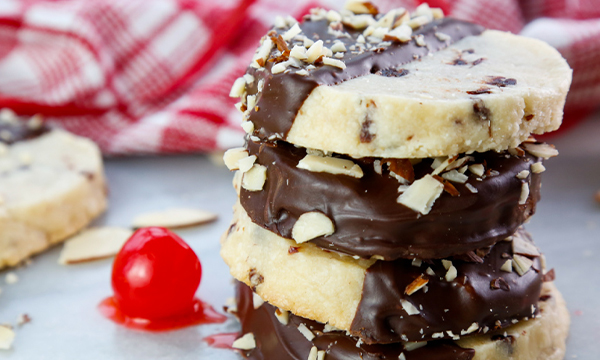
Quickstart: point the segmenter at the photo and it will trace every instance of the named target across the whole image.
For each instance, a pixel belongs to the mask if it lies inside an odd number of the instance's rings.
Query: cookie
[[[235,83],[231,96],[241,96],[240,109],[246,111],[244,127],[250,135],[262,139],[281,139],[298,146],[349,155],[353,157],[420,158],[453,155],[469,151],[501,151],[517,146],[532,134],[540,134],[557,129],[561,123],[565,98],[571,82],[571,70],[558,51],[541,41],[494,30],[485,30],[480,26],[450,18],[434,19],[431,14],[408,16],[404,10],[396,9],[378,16],[343,13],[337,16],[317,10],[302,23],[281,23],[265,36],[245,77]],[[423,22],[415,24],[415,16]]]
[[[537,303],[544,278],[539,252],[527,234],[521,230],[509,241],[501,241],[490,249],[482,250],[472,258],[452,258],[445,260],[424,260],[368,261],[322,250],[309,243],[298,245],[293,241],[282,238],[252,223],[242,209],[236,204],[236,214],[232,227],[223,237],[221,254],[235,278],[252,287],[265,301],[303,317],[329,324],[359,337],[366,343],[386,343],[453,338],[485,329],[503,328],[512,324],[537,315]]]
[[[401,258],[441,258],[461,254],[491,245],[513,234],[534,212],[540,193],[542,158],[515,147],[514,151],[462,154],[441,170],[440,160],[425,159],[413,165],[409,160],[384,159],[380,158],[355,159],[341,156],[323,156],[281,141],[254,142],[247,142],[248,155],[256,157],[255,163],[266,167],[266,180],[260,191],[248,190],[241,186],[240,201],[253,222],[285,238],[294,239],[293,232],[298,220],[307,213],[318,212],[328,217],[334,225],[334,232],[307,240],[319,247],[365,258],[375,257],[386,260]],[[408,193],[410,185],[432,173],[436,174],[446,187],[432,203],[430,211],[425,215],[401,203],[403,194]],[[323,168],[324,164],[345,161],[347,167],[360,172],[359,178],[333,167]],[[527,143],[523,146],[544,146],[555,150],[547,144]],[[523,196],[524,186],[527,194]]]
[[[560,360],[564,358],[566,338],[570,321],[568,311],[561,295],[552,283],[545,283],[540,300],[540,312],[543,316],[520,323],[501,330],[463,337],[459,341],[441,340],[427,342],[366,345],[356,338],[317,322],[282,311],[266,302],[256,307],[251,289],[242,283],[237,286],[237,314],[242,326],[242,335],[255,342],[240,352],[245,359],[267,359],[290,360],[294,359],[361,360],[384,360],[388,359],[421,360],[489,360],[508,359],[531,360]]]
[[[90,140],[76,136],[61,130],[46,130],[34,135],[25,131],[21,134],[17,131],[11,131],[5,126],[4,133],[10,141],[0,142],[0,267],[13,266],[25,259],[71,236],[86,226],[107,208],[107,193],[101,155],[97,146]]]

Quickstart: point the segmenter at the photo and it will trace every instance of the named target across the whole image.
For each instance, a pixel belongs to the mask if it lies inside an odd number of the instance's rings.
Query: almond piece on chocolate
[[[99,227],[87,229],[66,241],[60,254],[58,263],[62,265],[73,264],[102,259],[116,255],[134,231],[125,228],[111,227]]]
[[[400,299],[401,304],[403,309],[405,310],[408,315],[416,315],[420,313],[420,311],[410,302],[406,300],[402,299]]]
[[[513,267],[516,272],[521,276],[522,276],[529,271],[533,264],[533,260],[521,255],[514,255],[513,260]]]
[[[314,172],[324,172],[334,174],[340,174],[350,176],[357,178],[363,178],[363,172],[359,165],[356,164],[350,160],[316,155],[306,155],[297,165],[298,168]]]
[[[237,98],[241,97],[244,93],[246,88],[246,81],[243,77],[239,77],[241,78],[236,79],[233,84],[229,95],[230,97]]]
[[[412,282],[408,285],[406,287],[404,293],[409,296],[421,289],[428,284],[429,281],[423,274],[418,277]]]
[[[523,143],[522,145],[528,153],[532,154],[532,155],[546,159],[557,156],[559,154],[557,150],[552,145],[543,143],[541,144],[527,143]]]
[[[284,325],[288,325],[289,321],[289,313],[288,311],[277,308],[275,311],[275,315],[279,322]]]
[[[379,13],[378,9],[373,3],[369,1],[359,0],[349,0],[344,4],[344,9],[348,10],[356,14],[370,14],[375,15]]]
[[[249,155],[248,151],[244,148],[241,147],[229,149],[225,152],[223,156],[223,160],[228,169],[232,171],[235,170],[239,170],[239,166],[238,162],[242,159],[247,158]]]
[[[321,236],[325,236],[333,234],[335,231],[334,225],[331,219],[321,212],[313,211],[314,212],[303,213],[298,219],[294,225],[292,231],[292,238],[298,243],[302,243]]]
[[[254,164],[251,169],[244,173],[242,180],[242,186],[245,190],[250,191],[261,191],[263,188],[266,181],[267,175],[267,168],[262,165]]]
[[[251,350],[255,348],[256,348],[256,342],[253,333],[248,333],[234,341],[232,345],[233,348],[243,350]]]
[[[416,181],[404,192],[398,197],[397,202],[411,209],[424,215],[428,214],[432,207],[435,201],[442,193],[444,188],[443,184],[438,181],[429,174],[424,177]]]
[[[512,248],[513,254],[523,255],[524,256],[537,257],[541,255],[536,246],[522,238],[517,231],[513,238],[512,243]]]

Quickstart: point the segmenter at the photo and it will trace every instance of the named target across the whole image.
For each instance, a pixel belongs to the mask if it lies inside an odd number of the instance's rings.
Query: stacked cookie
[[[0,114],[0,269],[7,266],[13,266],[26,259],[73,235],[86,226],[107,208],[107,191],[100,150],[92,141],[76,136],[65,131],[50,128],[44,124],[39,115],[30,118],[18,117],[8,109],[1,109]]]
[[[421,5],[413,14],[398,8],[381,15],[370,2],[353,1],[341,12],[314,9],[300,24],[291,18],[278,18],[273,29],[263,39],[246,74],[235,82],[230,95],[242,98],[237,107],[243,112],[247,146],[226,152],[225,165],[237,172],[233,182],[239,197],[231,227],[223,236],[221,253],[238,283],[237,313],[243,333],[234,345],[248,359],[562,359],[569,320],[563,299],[553,285],[554,271],[547,271],[544,258],[522,226],[536,210],[545,159],[557,155],[556,149],[529,136],[555,130],[562,121],[562,111],[572,72],[557,51],[542,42],[443,17],[440,10]]]

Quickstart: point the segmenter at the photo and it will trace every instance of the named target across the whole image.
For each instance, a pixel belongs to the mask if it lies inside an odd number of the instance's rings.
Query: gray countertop
[[[208,348],[202,339],[210,334],[237,330],[236,322],[230,321],[221,325],[198,326],[165,333],[149,333],[124,329],[103,318],[96,309],[97,304],[111,293],[110,280],[112,259],[64,267],[57,264],[60,245],[43,254],[35,257],[31,265],[13,270],[21,280],[13,285],[4,284],[3,278],[7,271],[0,272],[0,323],[15,323],[18,315],[25,313],[32,317],[32,322],[16,328],[17,338],[11,351],[0,351],[0,358],[25,360],[60,359],[239,359],[233,352]],[[532,221],[526,226],[546,255],[550,267],[555,267],[557,274],[556,283],[567,300],[572,318],[567,359],[598,359],[600,351],[600,205],[594,201],[594,193],[600,189],[600,115],[595,120],[589,121],[559,138],[551,139],[561,152],[560,156],[547,162],[543,180],[542,200]],[[213,224],[177,231],[197,252],[203,267],[203,277],[198,295],[219,309],[233,291],[228,269],[218,255],[220,235],[228,226],[235,197],[231,184],[232,175],[225,168],[216,166],[203,156],[171,156],[167,157],[139,157],[107,159],[106,170],[111,189],[109,211],[95,224],[128,226],[133,217],[142,212],[170,207],[196,207],[219,213],[219,220]]]

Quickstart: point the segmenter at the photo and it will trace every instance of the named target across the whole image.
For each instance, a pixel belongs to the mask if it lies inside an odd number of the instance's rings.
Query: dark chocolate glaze
[[[476,321],[481,329],[486,325],[491,331],[511,325],[513,319],[518,320],[535,315],[543,281],[539,258],[535,258],[532,268],[521,277],[514,271],[509,273],[500,270],[502,266],[512,254],[512,242],[502,241],[495,244],[482,263],[477,263],[452,260],[458,274],[454,281],[448,282],[443,278],[447,271],[439,260],[424,262],[420,267],[412,266],[410,260],[397,260],[392,262],[378,261],[367,270],[363,288],[362,298],[357,310],[351,329],[352,333],[360,336],[365,342],[387,343],[400,341],[404,334],[409,341],[430,340],[433,333],[444,332],[444,338],[452,338],[446,331],[450,331],[455,335],[461,335],[461,330],[466,330]],[[424,275],[429,280],[426,292],[422,289],[409,296],[405,294],[405,288],[415,279],[426,272],[427,267],[431,267],[436,276]],[[400,299],[407,300],[420,310],[419,314],[409,316],[400,303]],[[533,242],[527,233],[520,229],[517,234],[526,241]]]
[[[474,194],[462,184],[452,183],[461,194],[456,198],[445,192],[438,198],[429,214],[423,215],[397,203],[399,182],[384,171],[382,175],[375,172],[372,158],[353,159],[362,169],[364,176],[360,179],[344,175],[313,172],[297,168],[297,164],[306,154],[306,150],[281,141],[258,144],[250,141],[247,145],[250,153],[258,156],[257,162],[267,167],[267,180],[262,191],[254,192],[241,189],[240,200],[253,222],[281,236],[291,239],[292,228],[299,217],[306,212],[319,211],[327,215],[335,223],[335,233],[326,237],[320,237],[310,241],[322,248],[368,258],[374,255],[382,256],[386,261],[401,258],[442,258],[464,253],[491,245],[515,232],[522,223],[534,213],[539,194],[541,178],[540,174],[530,174],[529,179],[530,195],[525,205],[518,205],[523,181],[515,177],[521,170],[530,170],[530,165],[542,160],[528,154],[519,157],[503,153],[490,152],[471,154],[475,159],[474,163],[487,163],[487,169],[498,171],[499,175],[487,176],[480,182],[471,174],[467,183],[476,188],[478,192]],[[416,178],[431,172],[431,160],[425,160],[414,166]]]
[[[258,111],[251,109],[249,117],[257,130],[254,134],[264,139],[274,135],[284,140],[292,126],[297,113],[314,88],[320,85],[335,85],[347,80],[388,69],[394,69],[434,52],[445,48],[452,43],[468,36],[478,35],[485,29],[478,25],[451,18],[445,18],[440,20],[436,20],[414,31],[414,35],[423,34],[427,47],[420,47],[412,40],[406,43],[393,43],[389,46],[377,48],[377,51],[368,50],[356,55],[351,50],[346,51],[341,59],[347,67],[343,70],[336,67],[320,65],[306,76],[297,75],[293,72],[288,73],[272,74],[270,70],[274,63],[267,61],[266,70],[259,70],[249,67],[247,72],[255,77],[256,81],[246,88],[249,95],[258,94],[257,83],[264,79],[264,88],[257,96]],[[328,32],[329,24],[327,20],[312,21],[306,20],[299,25],[304,34],[315,41],[321,39],[329,48],[334,40],[341,40],[348,49],[357,43],[357,37],[363,33],[345,26],[341,29],[351,37],[338,37]],[[441,41],[434,35],[437,31],[452,36],[450,41]],[[274,48],[270,57],[275,57],[279,54]],[[278,33],[284,33],[287,29],[279,29]]]
[[[265,303],[259,309],[254,309],[253,305],[252,290],[243,283],[238,283],[237,290],[238,316],[242,326],[242,334],[253,333],[257,345],[255,349],[241,352],[246,359],[257,360],[306,360],[312,347],[327,351],[326,360],[398,360],[400,354],[404,353],[407,360],[471,360],[474,356],[474,350],[461,348],[451,341],[443,340],[430,343],[423,347],[409,352],[403,349],[402,344],[373,345],[361,344],[357,346],[358,339],[347,335],[342,332],[333,332],[323,333],[323,324],[290,314],[288,326],[281,324],[275,316],[275,307]],[[302,322],[317,336],[311,341],[307,340],[297,328]]]
[[[33,128],[29,126],[26,121],[17,120],[11,121],[4,121],[0,120],[0,134],[4,134],[0,138],[0,143],[11,144],[21,141],[32,139],[44,134],[51,130],[45,125],[38,127]]]

